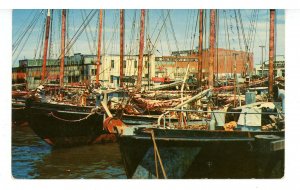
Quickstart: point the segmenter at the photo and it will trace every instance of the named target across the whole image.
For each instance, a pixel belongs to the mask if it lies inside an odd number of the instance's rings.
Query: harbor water
[[[121,179],[126,178],[125,171],[122,162],[120,151],[117,143],[101,144],[69,148],[54,149],[34,134],[34,133],[28,125],[21,126],[12,126],[12,176],[17,179],[82,179]]]

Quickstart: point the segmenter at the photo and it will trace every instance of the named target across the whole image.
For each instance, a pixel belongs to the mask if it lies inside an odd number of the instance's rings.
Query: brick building
[[[162,77],[167,76],[172,79],[182,79],[186,71],[187,66],[189,62],[189,74],[196,76],[198,68],[198,54],[197,50],[188,50],[184,51],[180,51],[172,52],[171,56],[164,56],[155,58],[156,70],[156,77]],[[249,61],[247,64],[247,53],[242,51],[228,50],[221,48],[217,48],[215,54],[214,69],[214,73],[220,76],[228,75],[230,76],[234,71],[234,53],[237,54],[236,59],[236,71],[238,75],[244,74],[246,73],[251,74],[254,68],[253,63],[253,53],[249,53]],[[209,60],[209,50],[204,50],[202,59],[203,63],[202,70],[204,77],[207,76]]]

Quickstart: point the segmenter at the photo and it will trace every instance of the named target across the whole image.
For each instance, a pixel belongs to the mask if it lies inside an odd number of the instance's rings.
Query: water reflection
[[[14,126],[12,129],[12,173],[14,177],[19,179],[36,178],[54,179],[69,178],[76,179],[83,178],[87,179],[110,178],[116,179],[121,178],[126,178],[125,172],[123,167],[118,145],[116,144],[95,145],[61,149],[53,149],[43,141],[38,138],[28,126]]]

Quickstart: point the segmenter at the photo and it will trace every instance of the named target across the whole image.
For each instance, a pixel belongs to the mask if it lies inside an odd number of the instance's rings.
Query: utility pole
[[[261,76],[263,77],[264,76],[263,72],[264,74],[264,64],[263,57],[263,53],[265,46],[261,45],[258,47],[260,47],[262,51],[260,52],[262,53],[261,58],[261,66],[262,72]]]

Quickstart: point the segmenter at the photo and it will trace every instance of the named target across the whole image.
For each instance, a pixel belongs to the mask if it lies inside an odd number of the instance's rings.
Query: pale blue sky
[[[198,10],[193,9],[189,10],[149,10],[149,22],[146,18],[146,30],[150,36],[151,42],[156,44],[154,53],[158,56],[165,55],[169,55],[171,51],[195,48],[198,43],[198,14]],[[28,30],[22,41],[18,44],[18,48],[13,48],[13,66],[16,66],[18,60],[24,58],[39,58],[42,56],[41,45],[42,33],[44,28],[45,16],[48,10],[13,10],[13,43],[17,42],[18,38],[34,18],[36,18],[36,25]],[[94,16],[86,29],[71,48],[70,53],[96,54],[98,22],[98,11],[86,10],[68,10],[68,33],[70,40],[89,13]],[[260,45],[265,45],[264,57],[268,56],[269,10],[240,10],[241,17],[243,22],[244,32],[246,39],[248,39],[251,24],[256,27],[255,37],[252,38],[250,47],[254,54],[254,60],[255,64],[259,64],[261,60],[261,52]],[[219,35],[218,46],[222,48],[229,48],[229,44],[225,39],[229,36],[225,33],[227,25],[229,33],[230,48],[237,50],[244,49],[245,45],[242,34],[242,30],[239,26],[240,37],[239,41],[235,17],[236,12],[238,16],[238,11],[230,10],[219,10]],[[115,54],[119,54],[119,10],[105,10],[104,37],[105,49],[102,45],[102,52]],[[125,10],[125,41],[126,53],[132,52],[135,55],[138,51],[138,47],[140,10]],[[276,55],[284,55],[285,49],[285,10],[276,10]],[[58,58],[60,49],[60,30],[61,10],[53,10],[53,24],[51,58]],[[209,31],[208,23],[209,15],[209,10],[207,10],[207,28],[206,37],[208,39]],[[253,23],[250,21],[252,16],[257,16],[257,22]],[[165,20],[165,26],[162,30],[164,19],[169,12],[170,17]],[[205,40],[207,44],[203,46],[208,48],[208,40]]]

